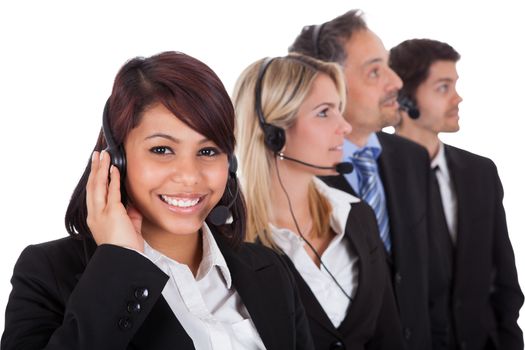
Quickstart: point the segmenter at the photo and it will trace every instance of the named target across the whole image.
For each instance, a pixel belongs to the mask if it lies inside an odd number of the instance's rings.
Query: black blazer
[[[503,189],[495,165],[491,160],[445,144],[445,155],[456,194],[458,207],[457,240],[452,259],[445,260],[448,285],[451,291],[450,312],[451,328],[459,348],[474,349],[497,349],[514,350],[523,349],[524,345],[522,332],[517,323],[519,312],[524,300],[518,281],[513,250],[509,239],[503,205]]]
[[[422,147],[413,142],[395,135],[379,132],[377,136],[382,147],[382,152],[378,160],[380,176],[385,190],[392,245],[392,252],[389,260],[399,315],[406,349],[415,350],[431,349],[430,305],[435,301],[429,300],[429,253],[429,247],[433,249],[428,238],[427,210],[429,205],[430,163],[427,151]],[[343,175],[322,178],[327,184],[357,196]],[[444,303],[444,295],[439,294],[440,300],[435,302]],[[443,331],[439,328],[436,332],[442,335]]]
[[[366,349],[385,349],[397,350],[403,348],[403,341],[401,337],[401,329],[393,295],[388,269],[385,259],[385,251],[379,236],[375,215],[372,209],[364,202],[353,203],[345,228],[345,235],[349,240],[352,247],[358,256],[359,272],[357,293],[353,299],[345,318],[338,328],[333,325],[309,287],[288,257],[286,259],[296,279],[300,295],[307,314],[316,349],[320,350],[339,349],[359,350]]]
[[[1,350],[16,349],[98,349],[194,349],[193,343],[171,310],[161,293],[169,277],[146,258],[130,250],[112,245],[102,245],[97,248],[92,240],[84,246],[82,241],[69,237],[62,239],[28,247],[22,253],[15,267],[12,282],[13,288],[7,305],[5,329],[1,341]],[[217,242],[231,272],[233,284],[241,297],[267,349],[313,349],[305,314],[296,291],[295,283],[287,266],[277,254],[266,248],[251,244],[243,244],[238,251],[234,251],[216,234]]]

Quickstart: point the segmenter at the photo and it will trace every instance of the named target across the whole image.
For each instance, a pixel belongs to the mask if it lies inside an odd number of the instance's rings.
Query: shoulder
[[[80,239],[71,236],[55,240],[27,246],[22,252],[18,261],[26,261],[37,264],[45,261],[48,263],[56,263],[67,264],[80,259],[84,254],[84,242]]]
[[[243,242],[235,253],[247,263],[251,265],[255,268],[260,268],[266,266],[270,264],[282,264],[282,260],[277,252],[268,247],[262,245],[262,244],[247,242]]]
[[[64,238],[28,246],[23,250],[15,264],[13,278],[32,279],[43,281],[50,281],[54,280],[56,276],[62,276],[65,280],[73,279],[78,275],[82,273],[86,266],[88,258],[86,254],[83,241],[72,237],[66,237]]]
[[[496,169],[496,166],[492,160],[486,157],[479,155],[473,153],[447,144],[445,144],[445,153],[449,161],[457,162],[466,167],[473,167],[487,169]]]
[[[376,134],[382,147],[389,149],[402,150],[400,151],[407,152],[428,158],[428,153],[425,148],[418,144],[408,139],[394,134],[390,134],[383,132],[379,132]]]

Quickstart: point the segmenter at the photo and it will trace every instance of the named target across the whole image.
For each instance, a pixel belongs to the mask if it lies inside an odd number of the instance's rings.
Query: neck
[[[300,169],[293,162],[277,160],[277,164],[281,181],[290,200],[294,215],[303,235],[306,235],[310,229],[312,220],[308,203],[308,189],[309,185],[315,176]],[[279,227],[287,228],[296,233],[298,233],[293,219],[285,192],[280,183],[275,166],[272,170],[271,193],[273,212],[272,223]]]
[[[347,140],[351,142],[355,145],[360,148],[364,147],[366,145],[371,134],[371,132],[362,132],[354,131],[354,129],[351,133],[346,136]]]
[[[151,247],[179,263],[187,265],[195,276],[201,263],[203,251],[202,242],[202,235],[199,231],[192,234],[179,235],[166,232],[161,232],[157,229],[153,229],[148,227],[147,223],[143,223],[142,231],[144,239]]]
[[[421,145],[426,148],[429,155],[431,159],[435,158],[439,150],[440,141],[437,133],[432,131],[420,128],[414,126],[410,126],[406,125],[407,121],[405,120],[402,127],[396,128],[395,133],[400,136],[407,138]]]

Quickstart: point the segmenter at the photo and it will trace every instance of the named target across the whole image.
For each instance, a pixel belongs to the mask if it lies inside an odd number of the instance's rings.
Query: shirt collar
[[[367,147],[372,148],[373,152],[376,159],[378,158],[382,151],[382,147],[376,134],[377,133],[372,133],[369,137],[367,142],[365,146],[359,147],[350,141],[345,138],[343,145],[343,156],[344,160],[351,159],[355,153]]]
[[[431,162],[431,169],[433,169],[439,166],[439,170],[448,180],[449,176],[449,172],[448,167],[446,160],[444,146],[445,145],[441,142],[440,141],[438,152]]]
[[[232,280],[230,272],[225,260],[209,228],[205,222],[202,227],[202,234],[203,254],[202,259],[196,274],[195,279],[198,281],[206,277],[210,272],[215,265],[222,275],[226,283],[227,288],[231,288],[232,284]],[[159,252],[153,248],[144,240],[144,254],[154,263],[159,266],[162,260],[177,265],[183,265]]]
[[[360,201],[360,199],[347,193],[331,187],[327,185],[319,179],[314,177],[314,183],[320,194],[327,198],[332,208],[332,212],[330,218],[330,226],[336,234],[334,241],[338,241],[343,238],[349,213],[350,212],[352,203],[356,203]],[[270,224],[270,226],[275,243],[287,254],[295,248],[304,245],[299,235],[286,228],[280,228]]]

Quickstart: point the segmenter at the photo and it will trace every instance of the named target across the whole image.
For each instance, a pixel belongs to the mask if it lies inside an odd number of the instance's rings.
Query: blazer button
[[[461,350],[465,350],[467,349],[467,345],[466,341],[462,341],[460,344],[460,346]]]
[[[400,273],[398,271],[395,275],[395,280],[396,284],[400,284],[402,280],[402,277]]]
[[[330,345],[330,350],[342,350],[346,349],[344,344],[340,341],[336,341]]]
[[[134,292],[134,295],[136,299],[141,301],[147,299],[149,295],[149,291],[148,289],[143,287],[138,287],[140,288],[136,288]]]
[[[131,319],[127,317],[123,317],[119,319],[118,324],[119,328],[120,328],[123,330],[128,330],[132,328],[133,324]]]
[[[137,313],[141,311],[141,305],[139,302],[131,301],[127,303],[127,311],[130,313]]]
[[[411,336],[411,332],[410,328],[405,328],[404,331],[404,336],[406,340],[409,340]]]

